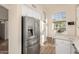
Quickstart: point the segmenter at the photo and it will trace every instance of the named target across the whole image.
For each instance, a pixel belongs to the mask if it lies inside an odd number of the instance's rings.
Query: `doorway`
[[[0,54],[8,54],[8,10],[2,6],[0,6]]]

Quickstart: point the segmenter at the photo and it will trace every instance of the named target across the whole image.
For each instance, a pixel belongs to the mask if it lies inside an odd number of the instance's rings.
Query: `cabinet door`
[[[56,50],[56,54],[70,54],[70,50],[71,46],[70,48],[71,43],[68,41],[63,40],[59,39],[57,39],[55,40]]]

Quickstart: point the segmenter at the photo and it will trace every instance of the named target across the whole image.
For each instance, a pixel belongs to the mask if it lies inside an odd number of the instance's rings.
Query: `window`
[[[62,32],[66,30],[66,22],[64,21],[56,21],[58,22],[54,22],[54,29],[57,30],[59,31],[57,32]]]
[[[66,17],[65,12],[60,12],[56,13],[53,17],[54,23],[53,21],[54,25],[54,30],[56,30],[56,32],[64,32],[66,29],[66,23],[65,19]]]

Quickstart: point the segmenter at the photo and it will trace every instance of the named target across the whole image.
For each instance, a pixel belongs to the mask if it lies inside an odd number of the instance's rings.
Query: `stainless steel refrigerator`
[[[32,17],[24,16],[22,16],[22,53],[25,54],[39,54],[40,52],[40,21],[39,20]]]

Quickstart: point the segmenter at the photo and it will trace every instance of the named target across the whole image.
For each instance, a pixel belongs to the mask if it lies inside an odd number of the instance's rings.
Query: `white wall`
[[[66,13],[67,12],[66,20],[67,22],[72,21],[74,21],[75,25],[67,25],[69,24],[66,25],[67,35],[76,36],[76,6],[71,6],[67,9]]]
[[[33,17],[40,20],[42,16],[41,15],[41,11],[38,11],[36,7],[36,9],[26,4],[27,5],[22,5],[22,16],[26,16]]]

